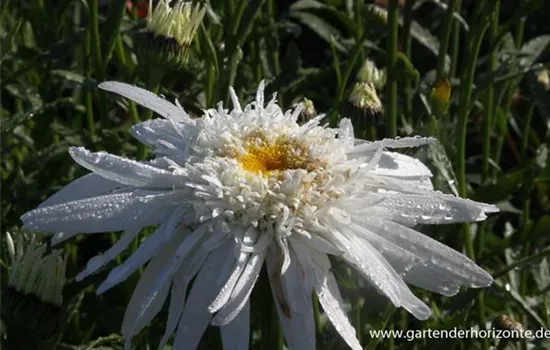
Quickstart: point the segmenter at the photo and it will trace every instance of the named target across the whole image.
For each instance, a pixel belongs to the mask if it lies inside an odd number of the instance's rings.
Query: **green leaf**
[[[318,1],[314,0],[299,0],[290,6],[290,11],[300,11],[310,9],[320,9],[327,8],[328,6]]]
[[[84,88],[92,90],[96,89],[97,85],[96,80],[84,76],[74,72],[60,69],[50,71],[53,76],[61,78],[69,82],[74,83],[80,85]]]
[[[431,32],[423,27],[416,21],[411,21],[411,36],[437,56],[439,52],[440,45],[439,41],[437,37],[431,34]],[[449,59],[448,57],[445,59]]]
[[[200,42],[201,53],[206,64],[212,65],[215,69],[215,76],[217,77],[219,74],[219,66],[217,54],[213,43],[203,23],[201,23],[199,27],[197,40],[198,39],[199,44]]]
[[[523,45],[520,51],[524,56],[524,57],[520,59],[520,65],[526,67],[531,66],[541,55],[546,49],[550,43],[550,35],[541,35],[529,41]]]
[[[12,50],[15,45],[14,39],[15,37],[18,33],[22,23],[22,19],[18,19],[15,23],[11,28],[7,35],[3,38],[2,37],[2,42],[0,58],[0,63],[3,61],[5,56],[12,51]]]
[[[12,132],[17,126],[22,124],[30,119],[40,117],[41,115],[50,113],[53,110],[73,104],[72,100],[68,98],[63,98],[58,100],[51,103],[46,104],[42,106],[23,113],[16,114],[8,118],[4,118],[0,119],[0,135],[6,133]]]
[[[323,19],[316,15],[311,13],[305,12],[295,11],[289,15],[297,19],[303,24],[308,27],[322,38],[328,43],[330,44],[333,36],[335,39],[333,42],[334,46],[338,51],[343,52],[347,52],[347,49],[339,42],[339,38],[342,36],[338,30],[330,24]]]
[[[109,60],[115,47],[116,39],[119,33],[120,27],[125,11],[126,0],[111,0],[109,3],[109,8],[106,20],[104,25],[102,29],[102,42],[103,46],[102,51],[104,54],[104,59],[106,63]]]
[[[532,182],[537,172],[534,167],[527,167],[500,177],[494,184],[485,185],[480,187],[471,195],[471,199],[482,202],[493,203],[506,200],[511,195],[515,193],[525,186]]]
[[[281,73],[287,75],[292,76],[296,76],[302,66],[302,62],[300,52],[298,48],[294,43],[295,42],[291,42],[288,46],[287,50],[281,61],[281,68],[282,66]]]

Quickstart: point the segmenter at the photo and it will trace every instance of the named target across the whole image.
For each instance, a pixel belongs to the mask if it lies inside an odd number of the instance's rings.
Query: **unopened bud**
[[[174,6],[170,7],[170,0],[160,0],[154,10],[150,0],[149,11],[147,17],[147,29],[137,35],[137,55],[144,64],[165,66],[175,70],[181,69],[187,61],[189,54],[189,50],[191,43],[202,20],[205,13],[205,7],[201,8],[198,3],[194,8],[192,3],[178,0]]]
[[[431,98],[431,104],[432,114],[437,118],[441,117],[446,111],[450,101],[451,93],[451,86],[449,82],[445,77],[440,77],[435,83],[432,89]]]
[[[357,74],[357,80],[360,82],[369,83],[373,85],[377,90],[380,90],[385,86],[387,77],[385,69],[378,69],[372,60],[366,59],[361,68]]]

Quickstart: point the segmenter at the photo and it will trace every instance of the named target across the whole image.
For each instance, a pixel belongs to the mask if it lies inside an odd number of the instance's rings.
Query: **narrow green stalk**
[[[484,114],[482,133],[483,137],[482,148],[482,152],[483,156],[482,161],[482,184],[487,182],[489,175],[490,145],[492,127],[495,109],[494,99],[495,93],[494,84],[491,83],[488,88],[484,106],[485,113]],[[497,66],[497,50],[494,43],[497,38],[498,32],[500,0],[496,0],[494,5],[493,16],[489,30],[489,40],[493,48],[489,55],[488,70],[488,74],[490,74],[496,70]]]
[[[271,66],[273,70],[272,74],[276,75],[279,74],[280,70],[279,56],[278,51],[279,53],[279,46],[277,41],[275,41],[275,47],[269,50],[269,54]],[[275,15],[275,0],[267,0],[267,13],[269,17],[268,21],[271,27],[275,27],[276,23],[275,22],[276,13]],[[277,40],[277,36],[275,36],[274,39]]]
[[[360,63],[365,61],[365,50],[362,44],[364,37],[365,39],[365,34],[366,28],[362,14],[364,6],[364,0],[354,0],[354,10],[355,32],[355,39],[361,42],[359,54]]]
[[[478,55],[484,35],[489,23],[482,17],[481,17],[479,26],[470,32],[470,37],[468,41],[468,48],[469,56],[461,74],[460,85],[458,120],[458,171],[457,171],[459,195],[465,199],[467,196],[466,169],[466,147],[467,125],[468,117],[470,109],[470,100],[472,91],[472,87]],[[463,229],[465,249],[468,257],[475,261],[475,255],[474,246],[469,224],[464,224]],[[476,294],[476,306],[479,318],[480,326],[485,327],[485,309],[482,291]],[[488,339],[483,339],[482,343],[485,350],[489,348],[489,344]],[[480,1],[477,6],[483,7]]]
[[[489,179],[489,172],[491,139],[491,135],[494,116],[496,106],[495,101],[495,93],[494,82],[492,82],[487,89],[487,94],[484,101],[484,114],[482,130],[482,183],[486,184]],[[493,42],[497,41],[500,6],[500,0],[496,0],[494,4],[492,21],[489,26],[488,34],[492,49],[488,56],[488,75],[496,70],[497,66],[497,49]],[[485,247],[485,232],[488,224],[484,222],[479,225],[479,231],[475,238],[475,250],[479,255]]]
[[[312,293],[312,301],[314,320],[316,333],[317,343],[317,350],[324,350],[324,344],[318,341],[321,339],[322,331],[322,329],[320,317],[319,302],[316,293]]]
[[[256,0],[252,1],[246,1],[238,2],[240,6],[230,14],[234,17],[232,20],[232,26],[227,31],[227,57],[229,61],[228,67],[223,72],[224,75],[222,80],[224,83],[220,85],[222,90],[221,92],[225,97],[225,102],[227,103],[229,99],[229,87],[232,86],[235,80],[239,63],[243,57],[241,46],[246,40],[252,28],[254,21],[263,5],[265,0]],[[228,5],[228,9],[233,7]],[[243,16],[247,19],[243,21]]]
[[[458,20],[453,20],[452,40],[451,53],[451,66],[449,74],[449,78],[456,77],[458,59],[458,55],[460,50],[460,35],[461,25]],[[461,0],[458,0],[456,6],[456,13],[460,13],[461,4]]]
[[[397,0],[389,0],[388,16],[387,51],[386,64],[388,77],[386,86],[387,90],[385,112],[387,131],[387,137],[393,137],[397,136],[397,88],[396,69],[398,42],[398,20],[399,14],[397,4]]]
[[[356,335],[358,341],[361,343],[362,339],[362,333],[363,335],[362,329],[363,329],[362,325],[361,310],[362,310],[360,300],[362,300],[358,297],[356,297],[354,303],[354,308],[353,306],[354,311]]]
[[[276,302],[273,296],[269,281],[269,278],[265,270],[260,274],[258,284],[261,291],[262,299],[261,324],[261,333],[260,350],[282,350],[284,345],[282,329],[280,325],[277,311],[274,303]]]
[[[527,113],[524,127],[521,148],[521,159],[523,163],[523,164],[527,164],[528,160],[527,154],[528,150],[529,143],[529,139],[531,127],[531,124],[534,112],[535,107],[535,103],[533,102],[532,102]]]
[[[92,140],[96,138],[96,127],[94,118],[93,107],[93,97],[91,91],[86,91],[85,94],[86,118],[86,123],[88,131]],[[86,34],[86,39],[84,45],[84,60],[83,58],[85,76],[90,77],[90,73],[89,62],[88,58],[90,54],[91,38],[91,33],[88,31]]]
[[[341,78],[341,82],[336,101],[335,105],[338,105],[342,101],[347,84],[349,80],[354,67],[356,63],[359,58],[362,48],[364,36],[357,40],[355,47],[350,60],[347,65],[343,75]]]
[[[445,68],[445,64],[451,33],[453,22],[454,24],[453,15],[460,0],[450,0],[447,5],[447,8],[443,22],[443,26],[440,37],[440,47],[438,55],[437,66],[437,79],[446,76]]]
[[[404,17],[402,37],[402,41],[406,56],[410,59],[411,55],[411,50],[412,38],[410,34],[412,19],[412,10],[415,0],[410,0],[406,2],[404,13]],[[404,113],[409,122],[412,123],[412,117],[413,113],[412,109],[413,93],[413,89],[411,83],[411,79],[407,77],[405,81],[404,94],[405,92],[405,106]]]
[[[382,316],[381,330],[385,329],[388,323],[396,311],[396,308],[390,303],[388,303],[388,305]],[[365,349],[366,350],[372,350],[376,349],[376,348],[382,339],[381,337],[371,337]]]
[[[513,79],[508,82],[503,105],[504,105],[504,113],[508,113],[510,111],[515,90],[521,78],[519,79]],[[507,122],[506,125],[502,130],[498,129],[499,133],[496,138],[496,141],[494,159],[495,163],[499,163],[502,155],[502,151],[505,137],[507,132]],[[517,26],[514,40],[515,42],[516,49],[520,49],[523,40],[523,36],[525,24],[525,18],[523,18]],[[495,168],[492,174],[495,178],[498,174],[498,170],[499,169]]]
[[[537,253],[519,260],[517,260],[512,263],[508,265],[504,268],[493,274],[493,279],[497,279],[511,271],[521,266],[528,265],[533,262],[539,259],[546,257],[550,257],[550,247],[546,247],[546,248]]]
[[[86,122],[88,131],[92,140],[95,139],[96,135],[96,130],[93,112],[93,104],[92,93],[90,92],[86,92],[85,95],[86,117]]]
[[[89,16],[89,29],[91,37],[91,52],[93,59],[95,72],[99,81],[104,81],[106,76],[104,64],[101,52],[101,40],[99,32],[99,17],[98,0],[88,0]],[[106,97],[104,91],[98,91],[98,95],[100,102],[100,116],[103,128],[108,126],[108,118]]]

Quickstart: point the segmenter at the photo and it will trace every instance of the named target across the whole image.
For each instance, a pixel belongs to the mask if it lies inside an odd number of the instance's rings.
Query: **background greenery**
[[[451,225],[420,228],[426,233],[467,254],[496,278],[493,286],[482,291],[466,290],[451,299],[415,289],[415,293],[428,302],[435,314],[427,322],[419,322],[404,311],[391,308],[351,271],[341,265],[335,269],[350,307],[349,314],[363,344],[386,349],[478,349],[491,347],[550,349],[549,340],[438,339],[370,339],[368,329],[439,329],[489,327],[495,318],[505,313],[527,329],[550,328],[550,168],[548,164],[548,141],[550,133],[550,101],[543,73],[548,67],[550,35],[550,0],[508,0],[390,1],[387,19],[373,12],[373,1],[334,0],[330,1],[213,0],[190,50],[190,59],[185,68],[165,74],[159,84],[151,78],[151,69],[137,61],[135,36],[145,25],[135,4],[131,11],[124,0],[101,1],[95,0],[4,0],[1,5],[1,177],[2,181],[1,212],[2,231],[18,232],[19,216],[84,172],[66,153],[69,146],[81,146],[136,158],[148,157],[127,132],[131,124],[152,116],[134,105],[97,89],[98,82],[115,79],[157,90],[171,100],[175,98],[194,116],[227,97],[227,87],[233,85],[241,98],[249,102],[260,80],[266,79],[268,93],[278,91],[278,101],[285,109],[307,97],[335,124],[340,117],[359,68],[367,57],[388,70],[388,82],[381,93],[385,111],[383,119],[364,120],[350,114],[359,127],[355,135],[376,138],[412,135],[436,135],[442,144],[424,148],[414,153],[432,168],[437,188],[500,206],[501,212],[480,225]],[[68,255],[68,284],[64,292],[66,318],[58,349],[121,349],[119,333],[123,313],[139,274],[99,297],[93,290],[106,275],[108,268],[77,284],[73,278],[92,256],[109,247],[118,234],[84,235],[62,245]],[[275,317],[269,317],[271,293],[260,286],[253,292],[252,348],[277,349],[280,345],[280,333],[264,332],[276,325]],[[437,77],[447,77],[451,84],[450,104],[446,112],[432,112],[430,98]],[[319,349],[345,349],[345,344],[321,316],[318,332]],[[134,343],[138,349],[156,348],[164,328],[164,313]],[[217,329],[211,328],[203,338],[203,350],[221,347]],[[145,236],[145,232],[122,257],[128,256]],[[2,283],[6,284],[7,266],[3,258]],[[10,337],[10,328],[3,330],[2,338]],[[375,1],[385,10],[388,1]]]

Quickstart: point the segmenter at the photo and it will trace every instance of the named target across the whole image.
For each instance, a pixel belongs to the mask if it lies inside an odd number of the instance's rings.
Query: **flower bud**
[[[345,117],[349,117],[357,128],[361,128],[362,127],[376,125],[381,123],[383,114],[383,107],[380,99],[373,84],[365,82],[358,82],[354,87],[346,103],[345,102],[343,113]]]
[[[193,7],[192,3],[178,0],[173,7],[170,7],[170,0],[160,0],[154,10],[150,0],[149,11],[147,17],[147,27],[145,31],[141,32],[137,35],[137,48],[136,52],[141,61],[147,64],[155,66],[167,67],[176,70],[181,69],[188,60],[189,48],[199,26],[205,14],[205,7],[201,8],[199,4]]]
[[[357,79],[359,82],[363,82],[372,84],[377,90],[381,90],[386,83],[386,70],[377,68],[373,61],[366,59],[361,68],[357,74]]]
[[[449,82],[445,77],[440,77],[435,83],[432,89],[431,98],[431,105],[432,113],[436,118],[440,118],[446,111],[450,101],[451,93],[451,86]]]

